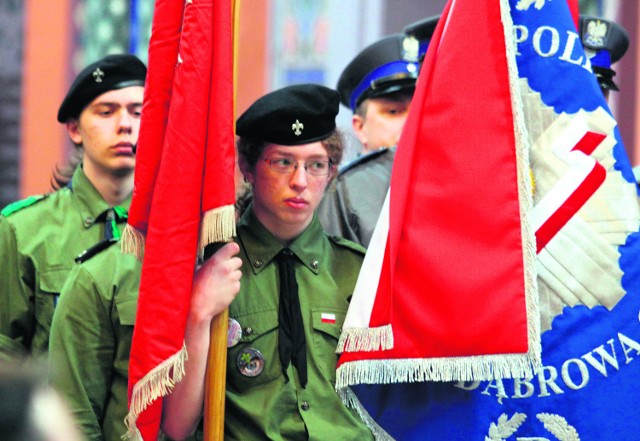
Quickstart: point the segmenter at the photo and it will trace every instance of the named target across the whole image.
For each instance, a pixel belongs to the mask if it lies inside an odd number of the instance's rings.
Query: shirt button
[[[313,269],[317,269],[319,265],[319,262],[317,260],[313,260],[310,264],[310,265]]]
[[[86,217],[84,220],[84,225],[87,227],[91,225],[94,221],[94,219],[90,217]]]
[[[260,260],[255,260],[254,262],[254,266],[257,268],[259,268],[263,266],[263,262]]]
[[[305,401],[301,403],[301,408],[304,412],[305,411],[309,410],[310,406],[308,402]]]
[[[253,333],[253,329],[250,327],[245,327],[243,330],[243,335],[245,336],[249,336]]]

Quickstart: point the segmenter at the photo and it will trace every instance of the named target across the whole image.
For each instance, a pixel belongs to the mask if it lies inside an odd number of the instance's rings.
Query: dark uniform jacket
[[[323,227],[329,234],[339,236],[368,247],[390,184],[392,167],[395,154],[395,148],[379,150],[357,158],[342,169],[332,185],[335,189],[331,188],[327,190],[323,200],[317,211],[318,216]]]

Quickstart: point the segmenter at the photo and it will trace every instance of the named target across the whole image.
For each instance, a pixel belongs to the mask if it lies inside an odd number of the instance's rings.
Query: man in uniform
[[[134,326],[141,270],[141,263],[134,256],[121,253],[117,238],[102,240],[76,259],[78,263],[70,272],[61,292],[50,331],[49,372],[50,381],[64,397],[75,420],[82,431],[87,441],[118,440],[127,430],[124,420],[128,410],[127,397],[129,356]]]
[[[229,305],[230,329],[228,341],[226,387],[225,439],[249,441],[272,440],[329,439],[361,441],[374,439],[372,434],[354,411],[345,407],[335,390],[336,348],[340,332],[363,258],[364,248],[343,239],[331,238],[324,233],[315,212],[343,154],[344,141],[334,125],[339,106],[339,93],[319,85],[303,84],[283,88],[259,98],[237,121],[239,167],[252,187],[253,200],[238,222],[236,243],[227,244],[213,255],[196,275],[185,335],[185,343],[189,354],[184,377],[163,401],[162,429],[171,437],[181,439],[194,430],[202,416],[206,365],[212,319]]]
[[[588,16],[579,16],[579,23],[581,40],[587,56],[589,56],[593,71],[604,95],[607,100],[611,90],[618,91],[620,90],[613,80],[616,73],[612,68],[612,65],[621,59],[628,49],[630,40],[627,31],[621,26],[614,22],[600,18]]]
[[[318,214],[325,230],[331,234],[344,237],[367,247],[369,243],[389,187],[396,146],[408,114],[419,69],[419,62],[424,53],[439,17],[432,17],[413,25],[409,32],[405,29],[405,35],[392,35],[372,44],[359,53],[343,72],[337,86],[343,104],[353,110],[352,124],[354,132],[364,146],[364,154],[342,168],[333,188],[329,189],[318,210]]]
[[[125,224],[133,187],[134,150],[138,140],[146,67],[139,59],[131,55],[110,55],[91,64],[81,71],[72,84],[58,111],[57,120],[65,126],[71,141],[82,149],[82,160],[68,185],[54,193],[30,198],[8,205],[0,215],[0,330],[0,358],[15,358],[46,353],[48,347],[50,326],[54,309],[63,284],[78,254],[105,238],[119,237],[119,224]]]
[[[586,53],[590,58],[591,66],[606,100],[608,101],[610,90],[619,91],[618,85],[612,80],[616,73],[611,66],[624,56],[630,44],[629,34],[620,24],[600,18],[580,15],[579,20],[580,37]],[[633,170],[636,182],[640,187],[640,166],[635,166]]]

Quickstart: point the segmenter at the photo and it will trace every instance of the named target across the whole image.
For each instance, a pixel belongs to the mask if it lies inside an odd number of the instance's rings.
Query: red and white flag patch
[[[321,322],[324,323],[336,323],[336,319],[335,314],[331,313],[321,313]]]

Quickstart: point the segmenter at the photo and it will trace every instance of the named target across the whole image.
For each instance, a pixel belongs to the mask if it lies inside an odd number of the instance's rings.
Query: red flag
[[[383,250],[370,247],[350,307],[340,345],[345,351],[339,360],[338,387],[361,383],[431,380],[446,381],[529,376],[541,362],[534,263],[536,242],[526,214],[531,206],[531,188],[527,149],[524,143],[521,109],[512,92],[517,77],[512,36],[503,30],[500,2],[478,2],[474,0],[450,0],[434,33],[419,77],[410,113],[397,150],[390,187],[388,235],[376,230]],[[365,285],[375,281],[372,293]],[[379,276],[370,276],[377,266]]]
[[[183,366],[186,355],[183,340],[197,255],[208,242],[230,240],[235,233],[234,145],[233,126],[234,117],[233,36],[234,0],[189,0],[184,2],[158,0],[156,4],[149,53],[149,76],[143,111],[135,187],[129,226],[137,229],[138,256],[145,245],[137,313],[129,366],[129,413],[127,420],[130,438],[157,439],[161,413],[161,399],[184,374]],[[123,249],[134,235],[123,237]]]

